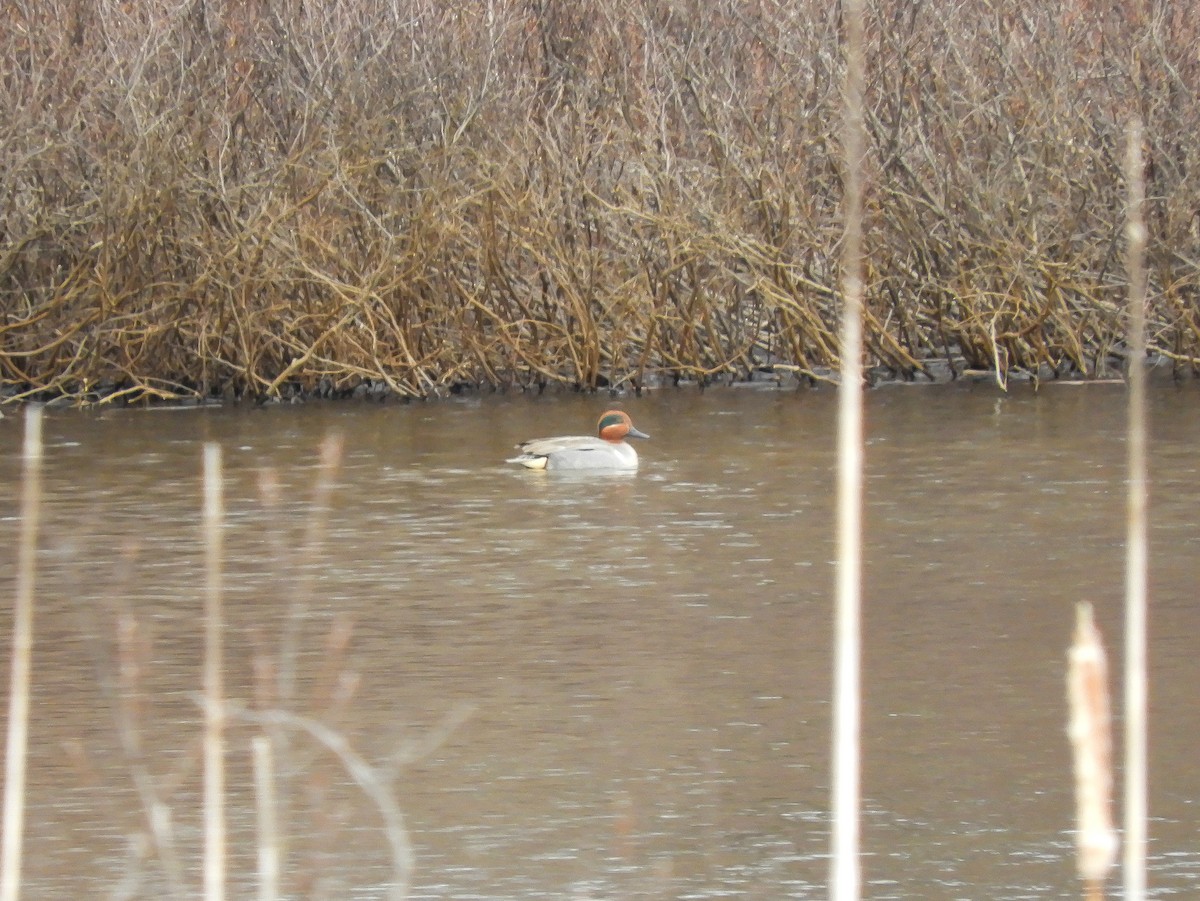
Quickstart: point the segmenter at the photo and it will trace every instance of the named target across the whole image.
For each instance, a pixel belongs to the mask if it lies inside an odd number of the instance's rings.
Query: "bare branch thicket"
[[[572,0],[461,3],[182,4],[164,9],[57,1],[19,4],[0,32],[4,92],[0,97],[0,379],[7,395],[63,394],[84,399],[382,391],[421,397],[464,385],[593,387],[662,378],[747,378],[763,367],[820,378],[838,365],[834,322],[838,260],[840,23],[836,8],[816,3],[629,3],[616,10]],[[917,5],[876,3],[868,23],[865,344],[873,366],[910,377],[945,359],[953,370],[1104,375],[1124,352],[1119,259],[1121,123],[1136,109],[1147,123],[1151,352],[1194,370],[1200,357],[1200,226],[1196,24],[1175,9],[1092,11],[962,0]]]

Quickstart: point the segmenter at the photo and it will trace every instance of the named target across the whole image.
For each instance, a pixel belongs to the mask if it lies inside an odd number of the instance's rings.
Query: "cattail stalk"
[[[37,406],[28,406],[26,413],[26,428],[24,437],[20,535],[19,539],[10,679],[9,714],[7,732],[3,818],[3,840],[0,849],[0,900],[14,901],[18,898],[21,878],[26,771],[31,682],[35,573],[41,495],[42,433],[42,409]]]
[[[854,901],[861,896],[859,815],[860,795],[861,531],[862,477],[862,335],[863,267],[862,234],[864,137],[863,114],[864,65],[862,0],[845,0],[847,62],[844,106],[845,225],[843,271],[843,295],[838,436],[838,558],[835,645],[832,829],[830,896],[835,901]]]
[[[1124,892],[1125,901],[1143,901],[1146,891],[1147,791],[1147,560],[1148,556],[1145,367],[1146,348],[1145,333],[1146,280],[1145,259],[1147,235],[1144,217],[1145,191],[1142,154],[1143,131],[1140,121],[1135,119],[1129,125],[1125,175],[1128,189],[1127,234],[1129,386],[1128,411],[1128,479],[1125,587],[1124,752],[1125,756],[1124,813],[1125,842],[1123,856]]]
[[[1072,743],[1076,789],[1077,853],[1077,869],[1085,885],[1088,901],[1102,901],[1105,878],[1115,861],[1118,843],[1111,812],[1112,777],[1111,724],[1106,656],[1090,603],[1081,602],[1077,605],[1075,639],[1069,655],[1068,690],[1070,709],[1069,735]]]

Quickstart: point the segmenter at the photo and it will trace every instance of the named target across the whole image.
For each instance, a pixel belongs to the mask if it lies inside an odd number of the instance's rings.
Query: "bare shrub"
[[[836,366],[841,25],[836,9],[817,3],[634,2],[613,9],[571,0],[301,4],[180,3],[161,6],[21,0],[0,28],[0,192],[0,379],[9,395],[57,393],[87,399],[378,391],[419,397],[463,386],[639,385],[652,378],[748,378],[764,367],[822,378]],[[915,5],[877,3],[867,24],[868,260],[864,339],[874,367],[909,377],[945,358],[953,369],[1104,376],[1123,355],[1120,124],[1135,110],[1146,120],[1151,282],[1150,351],[1194,370],[1200,357],[1196,258],[1200,258],[1195,23],[1168,6],[1010,3],[952,0]]]

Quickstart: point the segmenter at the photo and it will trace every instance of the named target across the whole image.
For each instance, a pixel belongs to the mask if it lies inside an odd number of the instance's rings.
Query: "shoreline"
[[[629,382],[614,386],[603,379],[594,388],[560,382],[529,385],[457,384],[419,396],[396,392],[383,380],[364,380],[351,389],[337,391],[325,386],[307,390],[296,384],[286,386],[275,396],[249,398],[229,392],[172,396],[125,386],[91,390],[85,393],[30,394],[24,397],[10,389],[0,393],[0,418],[4,417],[4,408],[36,404],[58,409],[129,408],[180,410],[220,407],[260,407],[317,403],[405,404],[444,401],[455,397],[601,395],[617,399],[675,390],[825,391],[838,388],[837,372],[825,369],[802,373],[798,367],[782,365],[755,370],[750,377],[730,375],[703,379],[663,376],[634,385]],[[940,387],[991,384],[1004,394],[1010,387],[1027,386],[1036,392],[1047,386],[1084,387],[1127,384],[1122,374],[1088,377],[1076,372],[1055,373],[1046,366],[1043,372],[1010,371],[1002,377],[993,370],[953,367],[941,360],[931,362],[923,372],[905,377],[880,367],[867,371],[865,387],[872,391],[892,387]],[[1169,360],[1159,356],[1148,361],[1147,374],[1152,384],[1185,384],[1197,381],[1195,373],[1183,372]]]

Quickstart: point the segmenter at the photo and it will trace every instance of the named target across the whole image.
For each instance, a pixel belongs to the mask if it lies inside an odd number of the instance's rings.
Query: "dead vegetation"
[[[638,386],[657,379],[745,378],[766,367],[819,379],[838,364],[841,31],[836,7],[813,2],[583,4],[580,0],[490,0],[453,4],[359,0],[339,4],[15,0],[0,30],[0,386],[8,397],[64,395],[78,400],[362,393],[425,396],[465,387]],[[1150,295],[1148,348],[1188,372],[1200,366],[1200,174],[1197,23],[1170,4],[951,0],[914,4],[884,0],[871,9],[866,31],[867,251],[864,339],[870,367],[910,379],[938,365],[1035,374],[1107,375],[1120,366],[1123,350],[1122,124],[1135,112],[1145,121]]]

